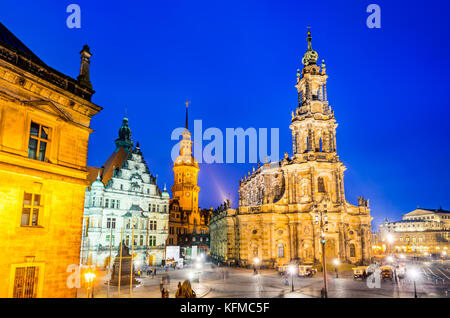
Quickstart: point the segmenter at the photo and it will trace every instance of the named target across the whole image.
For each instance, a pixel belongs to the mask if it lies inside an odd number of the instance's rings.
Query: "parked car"
[[[393,268],[390,266],[381,266],[380,268],[381,272],[381,276],[382,280],[389,279],[392,281],[393,279]]]
[[[353,273],[353,278],[354,280],[359,279],[363,280],[367,278],[367,266],[358,266],[353,268],[352,267]]]
[[[317,270],[311,265],[299,265],[298,268],[298,276],[303,277],[310,277],[314,276],[317,272]]]
[[[396,269],[396,273],[398,278],[403,279],[406,275],[406,267],[402,265],[397,265]]]

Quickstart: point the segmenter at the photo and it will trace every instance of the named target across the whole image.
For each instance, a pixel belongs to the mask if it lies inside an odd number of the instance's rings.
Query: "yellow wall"
[[[76,289],[67,287],[66,281],[70,274],[66,272],[68,265],[79,263],[83,209],[87,175],[86,168],[88,141],[90,132],[89,123],[91,116],[100,111],[99,107],[0,60],[0,283],[0,297],[12,297],[15,267],[25,263],[38,264],[42,271],[39,276],[37,297],[76,297]],[[45,162],[28,158],[28,146],[31,120],[50,128],[49,141]],[[24,192],[41,194],[42,209],[39,216],[39,226],[23,227],[21,221]],[[17,81],[21,77],[24,81]]]

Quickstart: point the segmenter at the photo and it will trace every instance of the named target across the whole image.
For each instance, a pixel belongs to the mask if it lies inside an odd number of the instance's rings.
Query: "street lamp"
[[[389,253],[392,253],[392,245],[394,241],[394,238],[392,234],[388,234],[386,238],[386,239],[388,243],[389,249]]]
[[[96,276],[95,273],[94,274],[90,268],[89,268],[87,272],[84,274],[87,290],[87,298],[89,298],[91,294],[91,298],[93,298],[94,294],[93,289],[94,284],[93,283]],[[92,293],[89,292],[92,288]]]
[[[340,264],[339,259],[335,258],[333,261],[333,263],[335,267],[336,278],[338,278],[338,268],[337,268],[339,264]]]
[[[257,274],[257,265],[258,265],[260,261],[258,257],[255,257],[253,261],[254,263],[254,274]]]
[[[392,256],[388,256],[387,259],[388,262],[391,263],[393,262],[393,257]]]
[[[315,220],[315,224],[318,226],[317,231],[320,235],[320,241],[322,248],[322,257],[323,277],[323,281],[322,298],[328,298],[327,292],[327,288],[326,257],[326,252],[325,245],[326,241],[325,238],[325,234],[328,230],[328,219],[327,214],[326,203],[324,203],[322,208],[319,208],[317,202],[314,206],[316,210]]]
[[[290,265],[289,268],[289,272],[291,275],[291,291],[294,292],[294,275],[296,271],[296,266],[294,265]]]
[[[419,277],[419,273],[417,269],[415,268],[414,268],[409,271],[410,278],[411,277],[413,279],[414,289],[414,298],[418,298],[417,295],[416,285],[416,281]]]

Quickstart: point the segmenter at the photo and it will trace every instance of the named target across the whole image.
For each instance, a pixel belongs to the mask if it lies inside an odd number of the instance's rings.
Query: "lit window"
[[[45,158],[49,135],[49,128],[33,122],[31,122],[29,142],[28,149],[28,158],[44,161]]]
[[[28,193],[25,192],[24,194],[22,214],[21,222],[21,226],[39,226],[39,215],[42,208],[41,203],[40,205],[41,199],[41,195]]]

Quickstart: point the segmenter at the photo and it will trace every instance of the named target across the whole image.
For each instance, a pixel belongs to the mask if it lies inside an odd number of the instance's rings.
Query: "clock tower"
[[[180,142],[180,154],[175,161],[173,169],[174,173],[174,184],[171,189],[174,198],[178,199],[179,204],[183,211],[185,211],[192,215],[198,214],[198,196],[200,188],[197,184],[197,180],[199,169],[198,161],[192,156],[192,145],[191,134],[188,129],[188,106],[189,102],[186,102],[186,118],[185,129],[182,134],[182,139]]]

